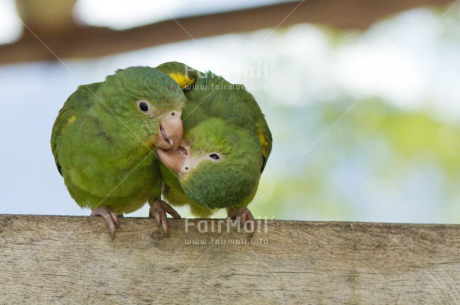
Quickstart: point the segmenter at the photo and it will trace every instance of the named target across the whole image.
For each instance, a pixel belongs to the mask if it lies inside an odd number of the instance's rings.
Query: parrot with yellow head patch
[[[149,200],[151,211],[159,223],[158,214],[164,223],[167,212],[177,219],[181,217],[169,205],[161,200],[161,177],[156,149],[160,148],[166,151],[177,149],[181,143],[183,131],[181,116],[185,101],[183,92],[176,82],[159,70],[148,67],[132,67],[115,72],[103,82],[80,86],[67,100],[59,113],[52,130],[51,147],[59,173],[63,176],[65,184],[72,198],[83,208],[90,208],[93,215],[102,216],[107,223],[111,237],[114,238],[118,222],[117,215],[132,212],[140,208]],[[162,226],[166,234],[168,229]]]
[[[254,231],[254,218],[247,206],[255,196],[260,178],[270,154],[272,146],[272,136],[263,114],[253,96],[241,85],[234,85],[211,72],[203,73],[178,62],[169,62],[156,67],[175,79],[181,87],[185,88],[184,92],[187,99],[183,114],[184,136],[181,146],[175,151],[158,150],[158,155],[163,164],[160,167],[163,179],[163,197],[174,205],[190,204],[192,213],[201,217],[208,217],[215,209],[226,208],[229,217],[233,219],[240,217],[243,225],[246,221],[252,222],[252,227]]]

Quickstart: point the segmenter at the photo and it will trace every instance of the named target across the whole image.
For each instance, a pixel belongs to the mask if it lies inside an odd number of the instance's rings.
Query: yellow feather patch
[[[171,78],[175,80],[181,88],[181,89],[185,89],[188,86],[192,85],[195,81],[195,79],[190,78],[187,76],[183,74],[171,72],[171,73],[168,74]]]
[[[68,120],[68,124],[70,124],[76,121],[77,117],[76,115],[72,115]]]
[[[157,146],[155,144],[157,137],[150,137],[150,139],[149,139],[144,143],[146,147],[150,149],[153,149]]]
[[[262,154],[265,156],[269,155],[268,154],[268,150],[269,144],[267,140],[264,136],[263,134],[262,127],[260,126],[258,126],[258,135],[262,148]]]

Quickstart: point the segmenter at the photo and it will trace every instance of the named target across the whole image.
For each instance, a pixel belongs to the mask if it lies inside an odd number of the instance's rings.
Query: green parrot
[[[158,150],[158,154],[163,164],[160,167],[163,180],[163,197],[174,205],[190,204],[192,213],[201,217],[207,217],[217,208],[227,208],[228,216],[233,219],[241,216],[241,223],[250,222],[254,231],[254,218],[247,206],[255,196],[260,178],[270,154],[272,146],[272,136],[263,114],[253,96],[241,85],[233,85],[211,72],[203,73],[178,62],[169,62],[156,67],[172,77],[182,87],[187,86],[184,92],[187,99],[183,115],[184,131],[184,138],[179,149],[175,151]]]
[[[180,218],[179,214],[165,202],[161,201],[161,177],[156,149],[173,150],[178,148],[182,140],[183,128],[181,116],[185,101],[183,92],[176,82],[159,70],[149,67],[132,67],[117,71],[115,75],[108,76],[104,82],[82,85],[69,97],[60,111],[54,124],[51,137],[51,147],[59,173],[63,176],[64,181],[71,196],[82,208],[90,208],[93,216],[101,216],[106,220],[111,237],[114,238],[118,222],[117,215],[133,212],[149,201],[151,214],[167,234],[166,213],[170,214],[175,218]]]

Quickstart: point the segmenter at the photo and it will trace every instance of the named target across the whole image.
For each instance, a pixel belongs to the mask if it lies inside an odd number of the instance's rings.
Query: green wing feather
[[[257,124],[259,140],[261,144],[261,152],[263,160],[261,171],[262,173],[265,168],[267,162],[272,149],[272,135],[268,127],[268,125],[264,117],[262,117]]]
[[[64,130],[75,122],[77,118],[82,111],[86,111],[91,108],[93,99],[92,98],[100,84],[101,83],[92,83],[94,84],[80,86],[67,100],[63,107],[61,109],[52,129],[51,144],[52,152],[54,156],[57,168],[60,174],[63,175],[61,167],[59,161],[59,157],[57,149],[57,143],[62,135],[65,131]]]

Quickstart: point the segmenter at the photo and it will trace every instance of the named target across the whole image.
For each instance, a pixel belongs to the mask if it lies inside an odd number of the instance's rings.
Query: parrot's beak
[[[176,173],[181,174],[188,172],[190,168],[188,165],[190,157],[190,151],[188,143],[185,141],[183,139],[178,149],[174,151],[168,150],[159,149],[158,154],[159,158],[163,164]]]
[[[182,140],[183,132],[183,126],[182,121],[180,115],[173,117],[167,117],[160,122],[157,138],[155,144],[156,147],[161,149],[168,150],[177,150],[179,147]]]

